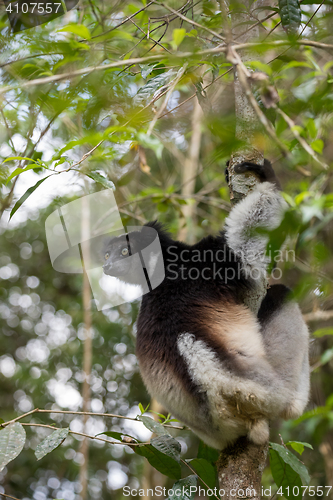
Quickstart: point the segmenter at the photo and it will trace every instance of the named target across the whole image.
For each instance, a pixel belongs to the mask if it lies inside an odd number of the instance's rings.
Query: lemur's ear
[[[229,173],[228,169],[230,162],[230,160],[227,160],[226,163],[226,167],[224,171],[225,179],[227,184],[229,184]]]
[[[227,167],[226,167],[224,172],[226,183],[229,184],[229,172]],[[227,163],[229,163],[228,161]]]

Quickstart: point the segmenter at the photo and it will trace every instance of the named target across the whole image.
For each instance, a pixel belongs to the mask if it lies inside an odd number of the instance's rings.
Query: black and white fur
[[[137,324],[137,342],[136,351],[143,380],[149,392],[170,412],[187,425],[207,444],[218,449],[223,449],[241,436],[246,436],[255,443],[261,444],[268,440],[269,432],[269,420],[275,417],[295,418],[301,415],[308,401],[309,389],[308,331],[298,306],[290,297],[290,292],[284,285],[275,285],[271,287],[262,303],[257,317],[244,305],[243,298],[255,284],[254,271],[261,277],[266,273],[267,262],[265,255],[267,236],[255,229],[273,229],[279,226],[286,205],[278,190],[279,185],[269,162],[265,161],[264,167],[245,162],[235,168],[237,174],[247,170],[255,173],[262,180],[247,197],[233,207],[226,221],[224,231],[216,236],[209,236],[192,246],[173,240],[158,222],[149,223],[159,234],[166,274],[162,283],[143,297]],[[128,239],[122,236],[107,242],[107,259],[103,269],[106,274],[119,275],[119,269],[125,266],[119,251],[128,244]],[[138,251],[147,244],[142,230],[141,237],[131,234],[131,252]],[[218,251],[223,251],[224,259],[214,259]],[[135,282],[135,271],[128,274]],[[198,274],[197,280],[189,278]]]

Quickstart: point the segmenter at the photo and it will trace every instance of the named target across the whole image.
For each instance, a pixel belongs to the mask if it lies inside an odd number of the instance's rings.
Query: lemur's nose
[[[107,262],[103,265],[103,269],[104,273],[109,274],[111,272],[112,268],[112,264],[108,262]]]

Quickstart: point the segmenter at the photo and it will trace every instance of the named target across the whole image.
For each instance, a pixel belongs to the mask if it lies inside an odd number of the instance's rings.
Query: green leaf
[[[30,158],[28,157],[12,156],[14,157],[9,157],[5,159],[2,163],[2,164],[10,161],[17,160],[25,160],[34,161]]]
[[[122,437],[124,434],[120,432],[112,431],[105,431],[107,432],[103,432],[96,435],[97,436],[101,435],[105,435],[109,437],[112,437],[114,439],[118,439],[116,440],[122,441]]]
[[[145,64],[139,65],[141,70],[141,75],[143,79],[146,79],[154,70],[156,66],[158,66],[159,63],[155,63],[151,64],[151,63],[149,64]]]
[[[301,11],[300,6],[298,0],[279,0],[278,2],[281,21],[283,28],[289,33],[296,33],[298,28],[301,23]]]
[[[110,189],[115,190],[115,186],[113,182],[108,179],[104,177],[100,174],[96,172],[85,172],[85,175],[92,179],[96,182],[102,185],[106,188]]]
[[[24,169],[19,167],[15,169],[12,173],[8,178],[6,182],[7,185],[9,181],[15,177],[32,169],[40,169],[41,167],[45,168],[45,166],[38,163],[33,162],[33,164],[29,165],[25,168]]]
[[[291,468],[300,478],[303,484],[309,484],[310,478],[308,471],[304,464],[293,454],[283,446],[275,443],[270,443],[270,447],[276,452],[277,452],[282,461],[287,465],[291,467]]]
[[[312,445],[308,443],[295,441],[290,441],[285,444],[291,446],[295,451],[301,455],[304,451],[305,446],[306,447],[312,449],[313,449]]]
[[[299,475],[294,471],[290,465],[285,463],[277,451],[270,449],[269,451],[270,459],[270,463],[272,475],[277,487],[282,489],[283,495],[289,500],[301,500],[302,496],[302,482]],[[292,491],[298,492],[298,495],[294,495]],[[295,490],[292,489],[296,486]]]
[[[64,441],[67,437],[69,432],[69,428],[64,428],[62,429],[58,429],[45,438],[42,442],[37,445],[35,452],[35,455],[38,461],[39,460],[60,446]]]
[[[333,335],[333,328],[331,327],[326,327],[316,330],[313,334],[313,336],[318,338],[321,337],[328,335]]]
[[[317,129],[314,119],[310,118],[309,118],[306,123],[306,127],[311,138],[314,139],[316,138],[318,132]]]
[[[155,137],[149,136],[143,132],[139,132],[137,136],[138,141],[143,147],[148,148],[154,151],[158,160],[162,158],[163,145],[159,139]]]
[[[18,456],[22,450],[24,446],[26,438],[26,434],[24,428],[19,422],[14,422],[16,423],[10,424],[0,431],[0,471],[2,471],[7,464]]]
[[[323,417],[323,418],[327,417],[330,411],[328,407],[326,406],[320,406],[306,412],[300,417],[293,422],[295,426],[296,425],[306,420],[311,419],[315,417]]]
[[[194,475],[190,475],[176,482],[171,488],[174,493],[165,500],[194,500],[196,493],[197,477]]]
[[[324,145],[324,143],[322,139],[317,139],[311,143],[311,146],[314,151],[320,154],[322,154]]]
[[[52,157],[52,161],[54,161],[59,160],[62,154],[67,151],[75,147],[75,146],[88,144],[94,146],[98,144],[102,139],[104,139],[103,135],[99,132],[94,132],[83,136],[81,139],[75,140],[70,141],[66,143],[66,145],[62,148]]]
[[[70,24],[61,29],[57,30],[59,32],[69,32],[77,35],[84,39],[90,39],[91,37],[89,29],[85,26],[81,24]]]
[[[321,365],[323,365],[330,361],[333,357],[333,347],[330,348],[324,351],[320,358]]]
[[[191,31],[186,33],[187,38],[188,37],[192,37],[197,38],[197,31],[196,29],[192,29]]]
[[[140,402],[139,405],[138,405],[141,413],[142,415],[145,411],[142,404]]]
[[[214,466],[210,462],[203,458],[198,458],[188,461],[193,469],[196,471],[200,479],[201,479],[207,484],[209,488],[213,489],[216,484],[216,471]]]
[[[209,463],[215,464],[219,457],[219,451],[207,445],[202,441],[200,441],[197,456],[198,460],[200,458],[206,459]]]
[[[173,32],[173,40],[177,48],[180,45],[186,35],[186,30],[183,28],[179,28],[181,29],[174,29]]]
[[[97,434],[96,436],[105,435],[114,439],[116,439],[120,441],[123,441],[123,436],[127,436],[134,440],[136,440],[136,438],[132,438],[134,437],[130,435],[125,433],[114,431],[105,431],[107,432],[102,432]]]
[[[154,468],[163,474],[173,479],[180,479],[181,475],[181,468],[179,463],[175,460],[169,456],[163,453],[153,446],[152,444],[147,445],[137,446],[133,447],[136,454],[145,457]]]
[[[10,216],[10,220],[16,212],[22,205],[26,200],[39,186],[41,184],[48,178],[52,175],[49,175],[41,179],[33,186],[28,189],[25,193],[15,204],[12,210],[11,211]]]
[[[152,418],[141,415],[137,417],[138,420],[142,422],[145,426],[147,428],[152,432],[159,435],[170,435],[166,428],[159,423],[152,419]]]
[[[150,101],[153,96],[157,94],[158,89],[160,89],[166,84],[173,78],[176,73],[175,70],[169,70],[169,71],[159,74],[148,81],[144,86],[140,88],[136,94],[133,99],[133,103],[136,105],[142,106],[146,105]]]
[[[169,435],[162,435],[151,439],[150,444],[163,453],[167,455],[172,458],[178,462],[180,462],[180,457],[181,447],[179,442],[175,439]]]

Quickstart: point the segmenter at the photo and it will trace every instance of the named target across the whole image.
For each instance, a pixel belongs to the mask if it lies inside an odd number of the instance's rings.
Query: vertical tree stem
[[[187,157],[184,166],[182,178],[182,187],[181,194],[185,197],[190,197],[195,191],[196,176],[198,171],[202,130],[201,129],[201,125],[203,113],[200,105],[198,99],[195,99],[195,102],[192,117],[192,134]],[[183,206],[183,212],[184,218],[182,227],[180,229],[178,237],[181,241],[186,241],[192,245],[195,241],[194,227],[195,205],[191,199],[190,202]]]
[[[82,290],[83,300],[83,319],[85,336],[83,346],[83,367],[84,377],[82,389],[82,411],[87,412],[90,410],[90,398],[91,390],[90,385],[92,358],[92,344],[91,329],[92,325],[91,308],[91,289],[86,271],[89,267],[90,257],[90,219],[89,198],[86,196],[82,196],[82,224],[81,228],[82,240],[81,246],[84,263],[83,286]],[[81,491],[80,495],[82,500],[86,500],[87,496],[88,476],[89,448],[89,441],[86,437],[82,439],[80,450],[83,456],[83,460],[80,469],[80,477]],[[87,432],[86,425],[88,419],[88,415],[83,415],[83,432]]]

